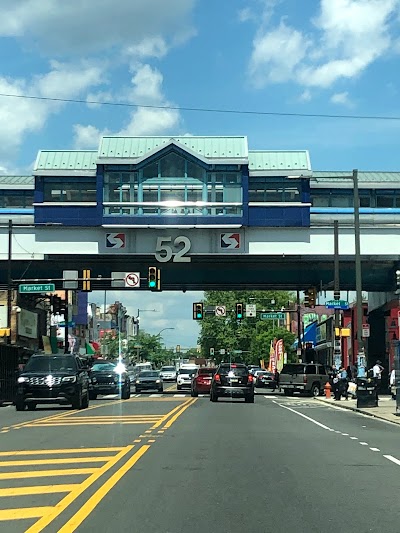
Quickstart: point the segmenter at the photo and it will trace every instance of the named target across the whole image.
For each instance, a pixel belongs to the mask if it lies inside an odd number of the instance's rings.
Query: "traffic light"
[[[193,319],[196,320],[202,320],[204,316],[203,303],[194,303],[193,306]]]
[[[149,267],[148,272],[148,287],[153,291],[160,291],[161,289],[161,283],[160,270],[156,267]]]
[[[84,269],[83,272],[83,278],[82,291],[85,292],[91,292],[91,280],[90,282],[91,274],[91,270],[87,269]]]
[[[53,296],[51,297],[52,313],[55,314],[61,314],[62,310],[62,302],[61,297],[57,296]]]
[[[396,294],[399,294],[400,292],[400,270],[396,270]]]
[[[244,315],[243,314],[243,304],[241,303],[236,303],[236,319],[239,320],[243,319]]]
[[[316,299],[317,293],[316,289],[313,287],[311,288],[310,288],[305,291],[304,306],[307,307],[311,308],[315,307],[316,303]]]

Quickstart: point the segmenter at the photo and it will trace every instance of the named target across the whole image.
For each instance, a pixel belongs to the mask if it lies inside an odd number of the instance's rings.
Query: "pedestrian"
[[[279,391],[279,385],[280,375],[277,369],[276,368],[274,375],[274,380],[275,386],[273,390],[273,393],[277,387],[278,391]]]
[[[339,385],[340,391],[340,396],[344,396],[346,401],[347,399],[348,401],[348,374],[343,365],[340,370],[340,387]]]
[[[391,392],[391,396],[393,400],[396,400],[396,391],[397,393],[396,386],[396,373],[395,369],[393,369],[390,374],[389,380],[389,384]]]
[[[381,387],[382,373],[384,369],[383,365],[382,367],[382,362],[378,359],[375,364],[372,368],[372,377],[373,377],[375,381],[376,391],[376,398],[378,401],[378,391]]]
[[[335,401],[340,401],[341,397],[340,386],[340,376],[335,366],[332,366],[330,377],[332,383],[331,383]]]

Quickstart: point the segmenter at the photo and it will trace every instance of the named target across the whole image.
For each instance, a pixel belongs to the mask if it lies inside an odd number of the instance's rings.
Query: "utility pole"
[[[339,275],[340,277],[339,264],[339,224],[337,219],[334,222],[334,300],[340,300],[340,282]],[[341,343],[340,330],[340,310],[335,308],[334,313],[335,320],[334,321],[335,332],[334,339],[335,337],[334,348],[334,364],[337,369],[342,363]],[[337,331],[339,331],[339,335],[337,335]]]
[[[69,353],[69,329],[68,325],[69,315],[69,291],[65,289],[65,304],[64,319],[65,329],[64,327],[65,332],[64,347],[64,352],[65,354]]]
[[[8,222],[8,251],[7,274],[7,326],[9,329],[9,335],[7,338],[7,343],[11,345],[11,331],[12,309],[12,244],[13,224],[11,218]]]
[[[355,248],[355,264],[356,298],[357,326],[358,356],[357,360],[358,364],[358,377],[364,377],[366,372],[366,366],[364,345],[362,332],[363,320],[362,284],[361,254],[360,239],[360,227],[359,206],[358,169],[353,169],[354,204]]]
[[[301,336],[302,332],[301,321],[301,311],[300,296],[300,292],[301,291],[297,290],[297,325],[298,345],[298,350],[300,350],[300,356],[302,353],[302,347]]]

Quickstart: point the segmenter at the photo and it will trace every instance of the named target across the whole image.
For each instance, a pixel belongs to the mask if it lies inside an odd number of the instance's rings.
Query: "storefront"
[[[317,357],[316,362],[327,365],[328,366],[332,366],[333,362],[334,344],[334,321],[333,317],[330,317],[317,325],[316,332],[316,344],[315,349]]]

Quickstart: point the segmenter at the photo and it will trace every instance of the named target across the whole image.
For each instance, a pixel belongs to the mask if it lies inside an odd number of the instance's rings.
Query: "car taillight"
[[[214,378],[215,380],[216,381],[220,381],[220,375],[219,374],[215,374]]]

